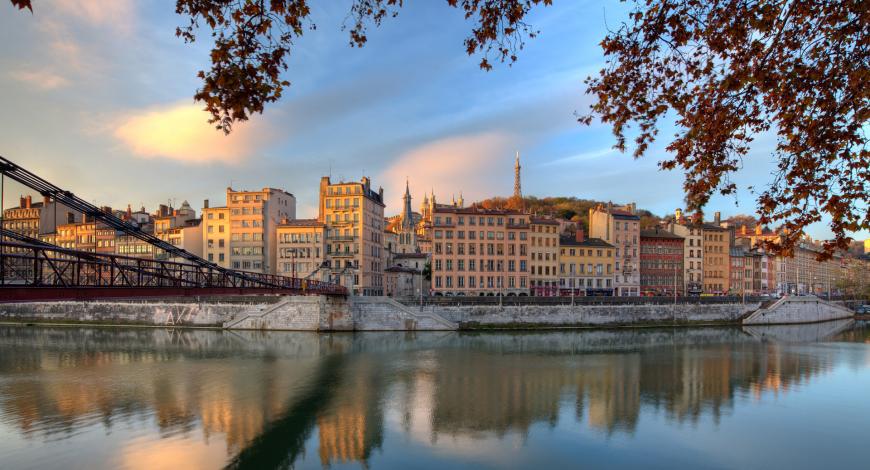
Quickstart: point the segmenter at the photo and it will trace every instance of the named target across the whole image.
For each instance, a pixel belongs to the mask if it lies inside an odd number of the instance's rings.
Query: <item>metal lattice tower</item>
[[[517,200],[522,200],[521,181],[520,175],[521,167],[519,157],[519,153],[517,150],[516,154],[515,167],[515,173],[514,190],[513,197]]]

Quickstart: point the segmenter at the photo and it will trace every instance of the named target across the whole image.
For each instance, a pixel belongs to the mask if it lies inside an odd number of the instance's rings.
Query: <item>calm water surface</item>
[[[259,468],[537,468],[615,467],[676,468],[866,468],[870,443],[870,326],[845,322],[792,327],[547,332],[511,334],[412,333],[318,334],[135,329],[59,328],[0,326],[0,469],[35,468],[130,469]]]

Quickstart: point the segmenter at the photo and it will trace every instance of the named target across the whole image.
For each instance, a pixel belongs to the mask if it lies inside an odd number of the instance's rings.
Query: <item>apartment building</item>
[[[364,176],[359,182],[332,182],[330,177],[322,177],[320,184],[319,220],[326,225],[326,257],[329,262],[330,279],[343,285],[357,295],[384,295],[383,271],[386,258],[383,239],[385,225],[383,188],[373,192],[370,179]],[[353,279],[352,285],[348,285],[349,279]]]
[[[556,296],[559,292],[559,233],[560,223],[554,219],[545,217],[530,216],[529,248],[531,257],[529,262],[530,272],[531,293],[535,296]]]
[[[732,234],[730,229],[721,226],[720,213],[716,211],[713,224],[705,223],[701,225],[703,241],[703,265],[704,293],[718,295],[724,295],[730,292],[730,254]]]
[[[815,294],[821,296],[825,295],[829,292],[837,290],[846,272],[845,266],[849,264],[849,260],[838,254],[831,259],[821,262],[817,260],[817,256],[822,252],[821,245],[806,237],[798,242],[793,251],[793,256],[777,256],[774,263],[776,271],[777,285],[777,292],[789,294]]]
[[[703,291],[704,286],[703,279],[703,231],[700,224],[684,216],[681,209],[676,209],[674,221],[668,224],[668,231],[683,238],[683,267],[684,291],[686,295],[700,295]]]
[[[81,221],[81,213],[75,211],[62,203],[57,203],[47,196],[40,202],[33,202],[32,197],[29,195],[20,197],[18,207],[14,207],[3,210],[2,228],[33,238],[39,239],[42,234],[54,233],[59,225],[76,223]]]
[[[284,219],[294,220],[296,215],[296,197],[282,190],[273,188],[264,188],[258,191],[236,190],[227,187],[226,194],[227,207],[229,211],[230,243],[230,268],[269,274],[275,274],[277,266],[277,225]]]
[[[277,274],[285,276],[322,280],[321,269],[325,257],[326,247],[326,225],[315,219],[297,219],[295,220],[286,220],[277,226]]]
[[[600,205],[589,210],[589,233],[591,237],[599,238],[615,247],[615,275],[614,280],[615,296],[636,296],[640,294],[639,248],[640,244],[640,218],[637,214],[635,202],[621,207],[614,207],[612,203],[605,205]]]
[[[432,232],[433,240],[432,265],[432,294],[437,295],[517,295],[528,296],[530,291],[530,251],[529,247],[530,229],[530,216],[519,211],[503,210],[487,210],[476,206],[462,207],[458,205],[434,205],[432,212]]]
[[[116,254],[116,229],[101,224],[97,224],[95,228],[95,250],[97,253],[108,254]]]
[[[567,296],[614,296],[615,257],[616,247],[598,238],[586,238],[584,230],[577,228],[574,236],[561,236],[559,240],[559,279],[560,295]]]
[[[205,199],[202,211],[202,215],[203,257],[209,261],[214,263],[224,268],[231,268],[230,255],[230,208],[225,206],[217,207],[209,207],[209,201]]]
[[[160,204],[157,211],[152,218],[154,233],[158,238],[199,257],[204,256],[203,245],[203,227],[200,220],[196,218],[196,212],[185,199],[179,209]],[[180,262],[185,261],[183,258],[173,257],[168,253],[158,249],[155,253],[154,259],[176,261]]]
[[[659,227],[651,230],[640,230],[640,263],[641,295],[671,296],[676,295],[681,296],[685,295],[684,272],[683,264],[684,260],[684,238]]]

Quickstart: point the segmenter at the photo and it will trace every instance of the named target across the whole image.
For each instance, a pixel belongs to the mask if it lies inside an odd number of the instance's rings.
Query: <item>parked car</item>
[[[866,315],[870,314],[870,304],[864,304],[856,307],[855,310],[856,314],[865,315]]]

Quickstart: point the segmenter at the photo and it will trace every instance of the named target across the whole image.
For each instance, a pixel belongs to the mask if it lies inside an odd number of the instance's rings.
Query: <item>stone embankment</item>
[[[343,331],[421,331],[471,329],[516,329],[588,327],[699,325],[732,324],[773,324],[818,322],[850,317],[853,313],[844,307],[812,297],[788,297],[764,306],[759,303],[571,305],[481,305],[417,306],[404,305],[388,297],[350,297],[302,296],[279,298],[255,298],[244,303],[222,303],[212,300],[201,302],[184,301],[142,302],[60,302],[0,304],[0,322],[86,323],[91,324],[204,327],[255,330]]]
[[[746,325],[815,323],[854,317],[854,312],[843,306],[833,302],[826,301],[814,296],[786,296],[769,305],[765,305],[743,319],[742,323]]]

